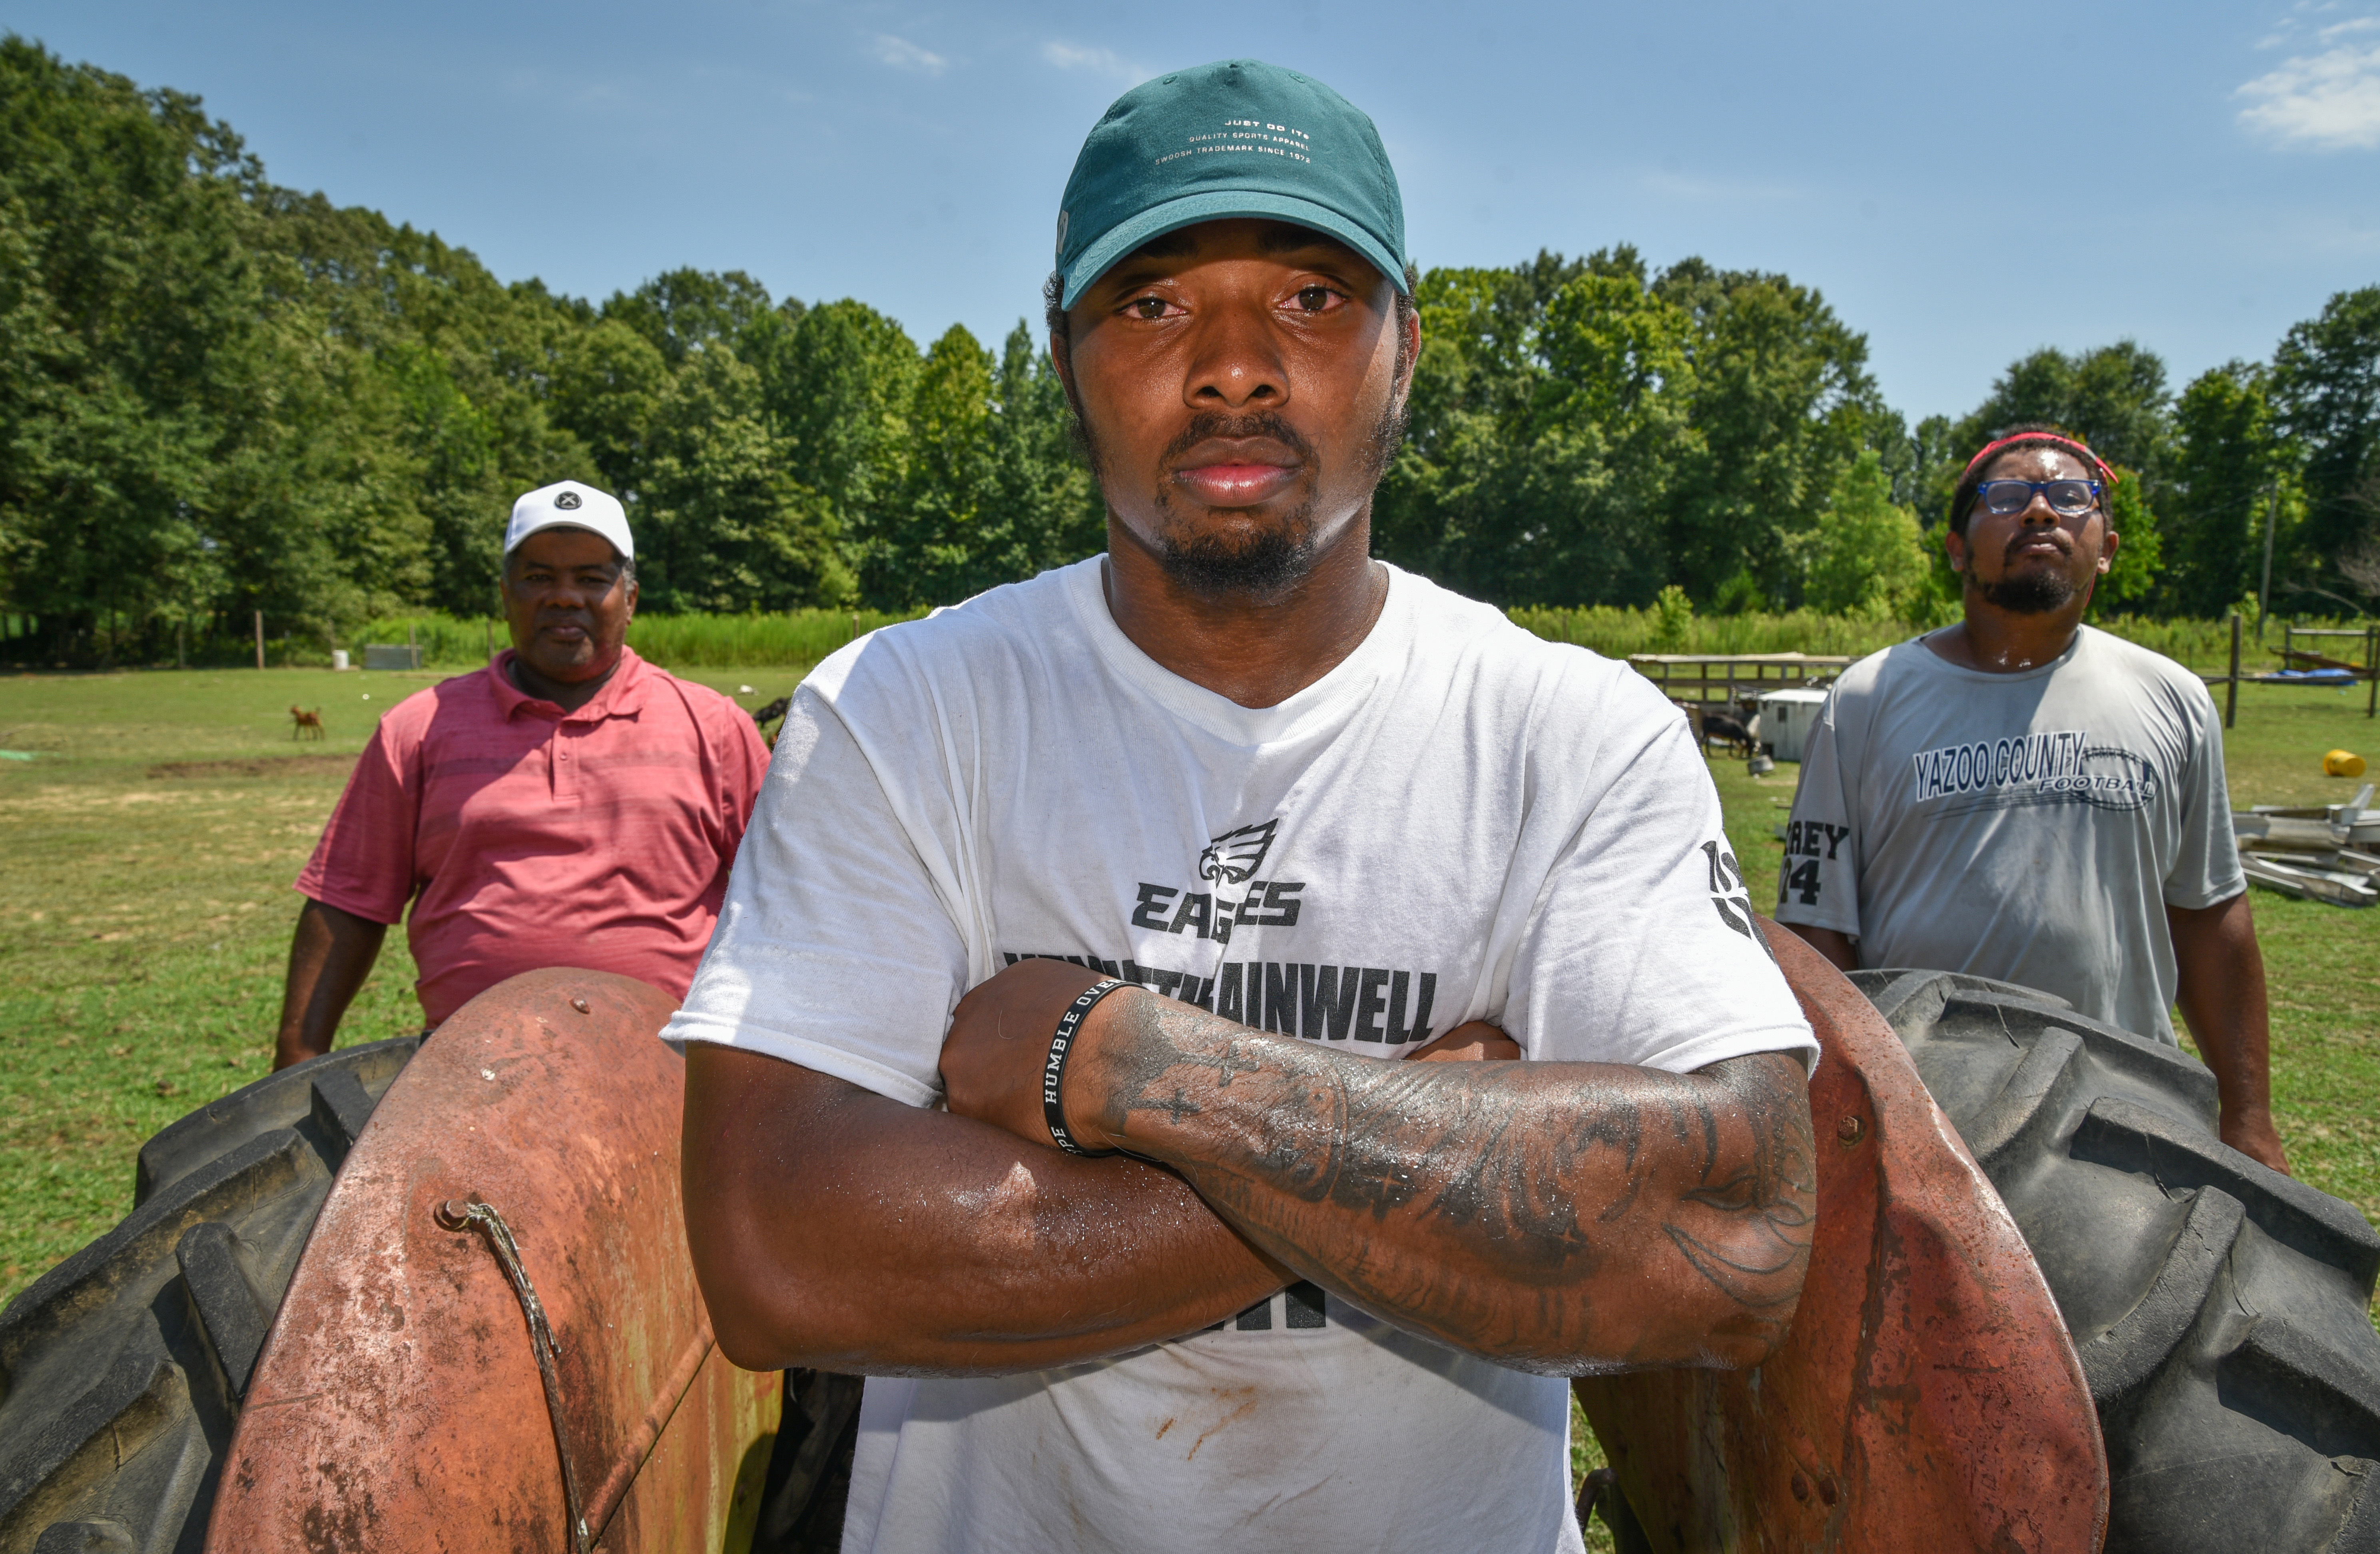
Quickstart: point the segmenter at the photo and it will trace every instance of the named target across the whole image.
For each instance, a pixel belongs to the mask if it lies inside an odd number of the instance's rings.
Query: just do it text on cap
[[[1071,307],[1093,281],[1144,243],[1185,225],[1234,217],[1271,217],[1320,230],[1356,249],[1401,291],[1406,289],[1402,194],[1377,130],[1370,118],[1318,80],[1258,61],[1235,59],[1171,73],[1136,87],[1117,100],[1088,135],[1069,178],[1058,220],[1056,265],[1062,279],[1062,306]]]
[[[518,498],[513,506],[504,548],[507,555],[530,535],[547,528],[566,526],[587,529],[604,537],[621,555],[632,560],[636,552],[623,504],[609,493],[574,480],[564,480],[530,492]]]

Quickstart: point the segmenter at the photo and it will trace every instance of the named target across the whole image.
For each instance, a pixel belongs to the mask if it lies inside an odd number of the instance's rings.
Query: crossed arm
[[[689,1048],[684,1180],[693,1257],[722,1349],[738,1364],[893,1374],[999,1374],[1085,1361],[1196,1331],[1304,1277],[1399,1325],[1518,1368],[1566,1375],[1648,1366],[1757,1364],[1791,1321],[1806,1264],[1815,1184],[1804,1077],[1791,1056],[1753,1055],[1684,1075],[1609,1063],[1380,1062],[1256,1031],[1135,989],[1111,995],[1083,1025],[1065,1079],[1067,1121],[1088,1147],[1122,1146],[1147,1159],[1077,1159],[1050,1147],[1039,1075],[1058,1012],[1091,977],[1063,962],[1025,961],[963,1000],[942,1057],[949,1112],[917,1110],[773,1058],[699,1044]]]

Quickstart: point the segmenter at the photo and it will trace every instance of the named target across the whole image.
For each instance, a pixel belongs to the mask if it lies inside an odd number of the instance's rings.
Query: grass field
[[[0,750],[33,754],[30,762],[0,758],[0,1303],[129,1209],[133,1152],[151,1133],[194,1107],[268,1072],[282,972],[298,901],[290,887],[380,710],[441,676],[297,670],[0,676]],[[420,1028],[402,934],[395,934],[342,1032],[343,1044]],[[751,683],[747,707],[790,691],[798,669],[688,674],[730,692]],[[323,741],[293,743],[287,708],[322,708]]]
[[[267,1072],[295,896],[289,887],[380,710],[441,675],[291,670],[0,676],[0,750],[32,754],[31,760],[0,759],[0,1302],[121,1217],[131,1205],[133,1151],[157,1127]],[[2278,1123],[2299,1175],[2380,1219],[2380,1120],[2368,1099],[2380,1091],[2380,916],[2258,894],[2253,902],[2271,977]],[[2320,754],[2338,745],[2380,759],[2380,726],[2362,718],[2361,692],[2246,686],[2227,750],[2234,804],[2338,802],[2356,784],[2320,776]],[[1756,903],[1773,902],[1781,845],[1772,834],[1791,804],[1794,767],[1757,780],[1724,759],[1712,767]],[[419,1029],[403,937],[395,934],[341,1034],[344,1044]],[[791,690],[803,665],[684,669],[751,707]],[[289,739],[289,705],[322,708],[326,738],[302,745]]]

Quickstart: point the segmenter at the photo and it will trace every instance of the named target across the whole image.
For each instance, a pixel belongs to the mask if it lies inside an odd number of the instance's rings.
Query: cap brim
[[[1352,220],[1318,203],[1284,194],[1218,189],[1188,195],[1139,212],[1094,240],[1065,273],[1060,305],[1071,308],[1085,289],[1138,247],[1167,233],[1208,221],[1248,217],[1279,219],[1322,232],[1354,248],[1401,292],[1408,290],[1403,262]]]
[[[592,534],[602,539],[627,560],[634,562],[633,536],[624,527],[621,533],[614,534],[594,524],[579,521],[576,517],[557,515],[545,517],[516,531],[508,532],[504,554],[507,557],[531,536],[555,528],[570,528]]]

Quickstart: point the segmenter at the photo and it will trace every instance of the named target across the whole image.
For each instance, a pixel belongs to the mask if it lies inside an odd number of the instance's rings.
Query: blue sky
[[[2164,355],[2180,383],[2229,357],[2259,358],[2335,291],[2380,283],[2380,3],[2007,4],[1992,7],[1718,1],[1672,6],[1375,5],[937,6],[804,0],[683,0],[677,5],[298,5],[286,0],[0,0],[0,25],[143,82],[192,91],[243,133],[276,181],[378,209],[473,249],[499,274],[598,298],[674,265],[751,271],[778,296],[858,297],[900,319],[921,342],[961,321],[990,344],[1038,306],[1059,194],[1080,138],[1116,93],[1154,71],[1234,55],[1267,57],[1327,80],[1376,117],[1402,179],[1413,256],[1424,264],[1491,264],[1631,241],[1658,264],[1693,254],[1815,285],[1868,342],[1887,397],[1912,417],[1968,409],[2011,358],[2045,343],[2075,349],[2131,335]]]

